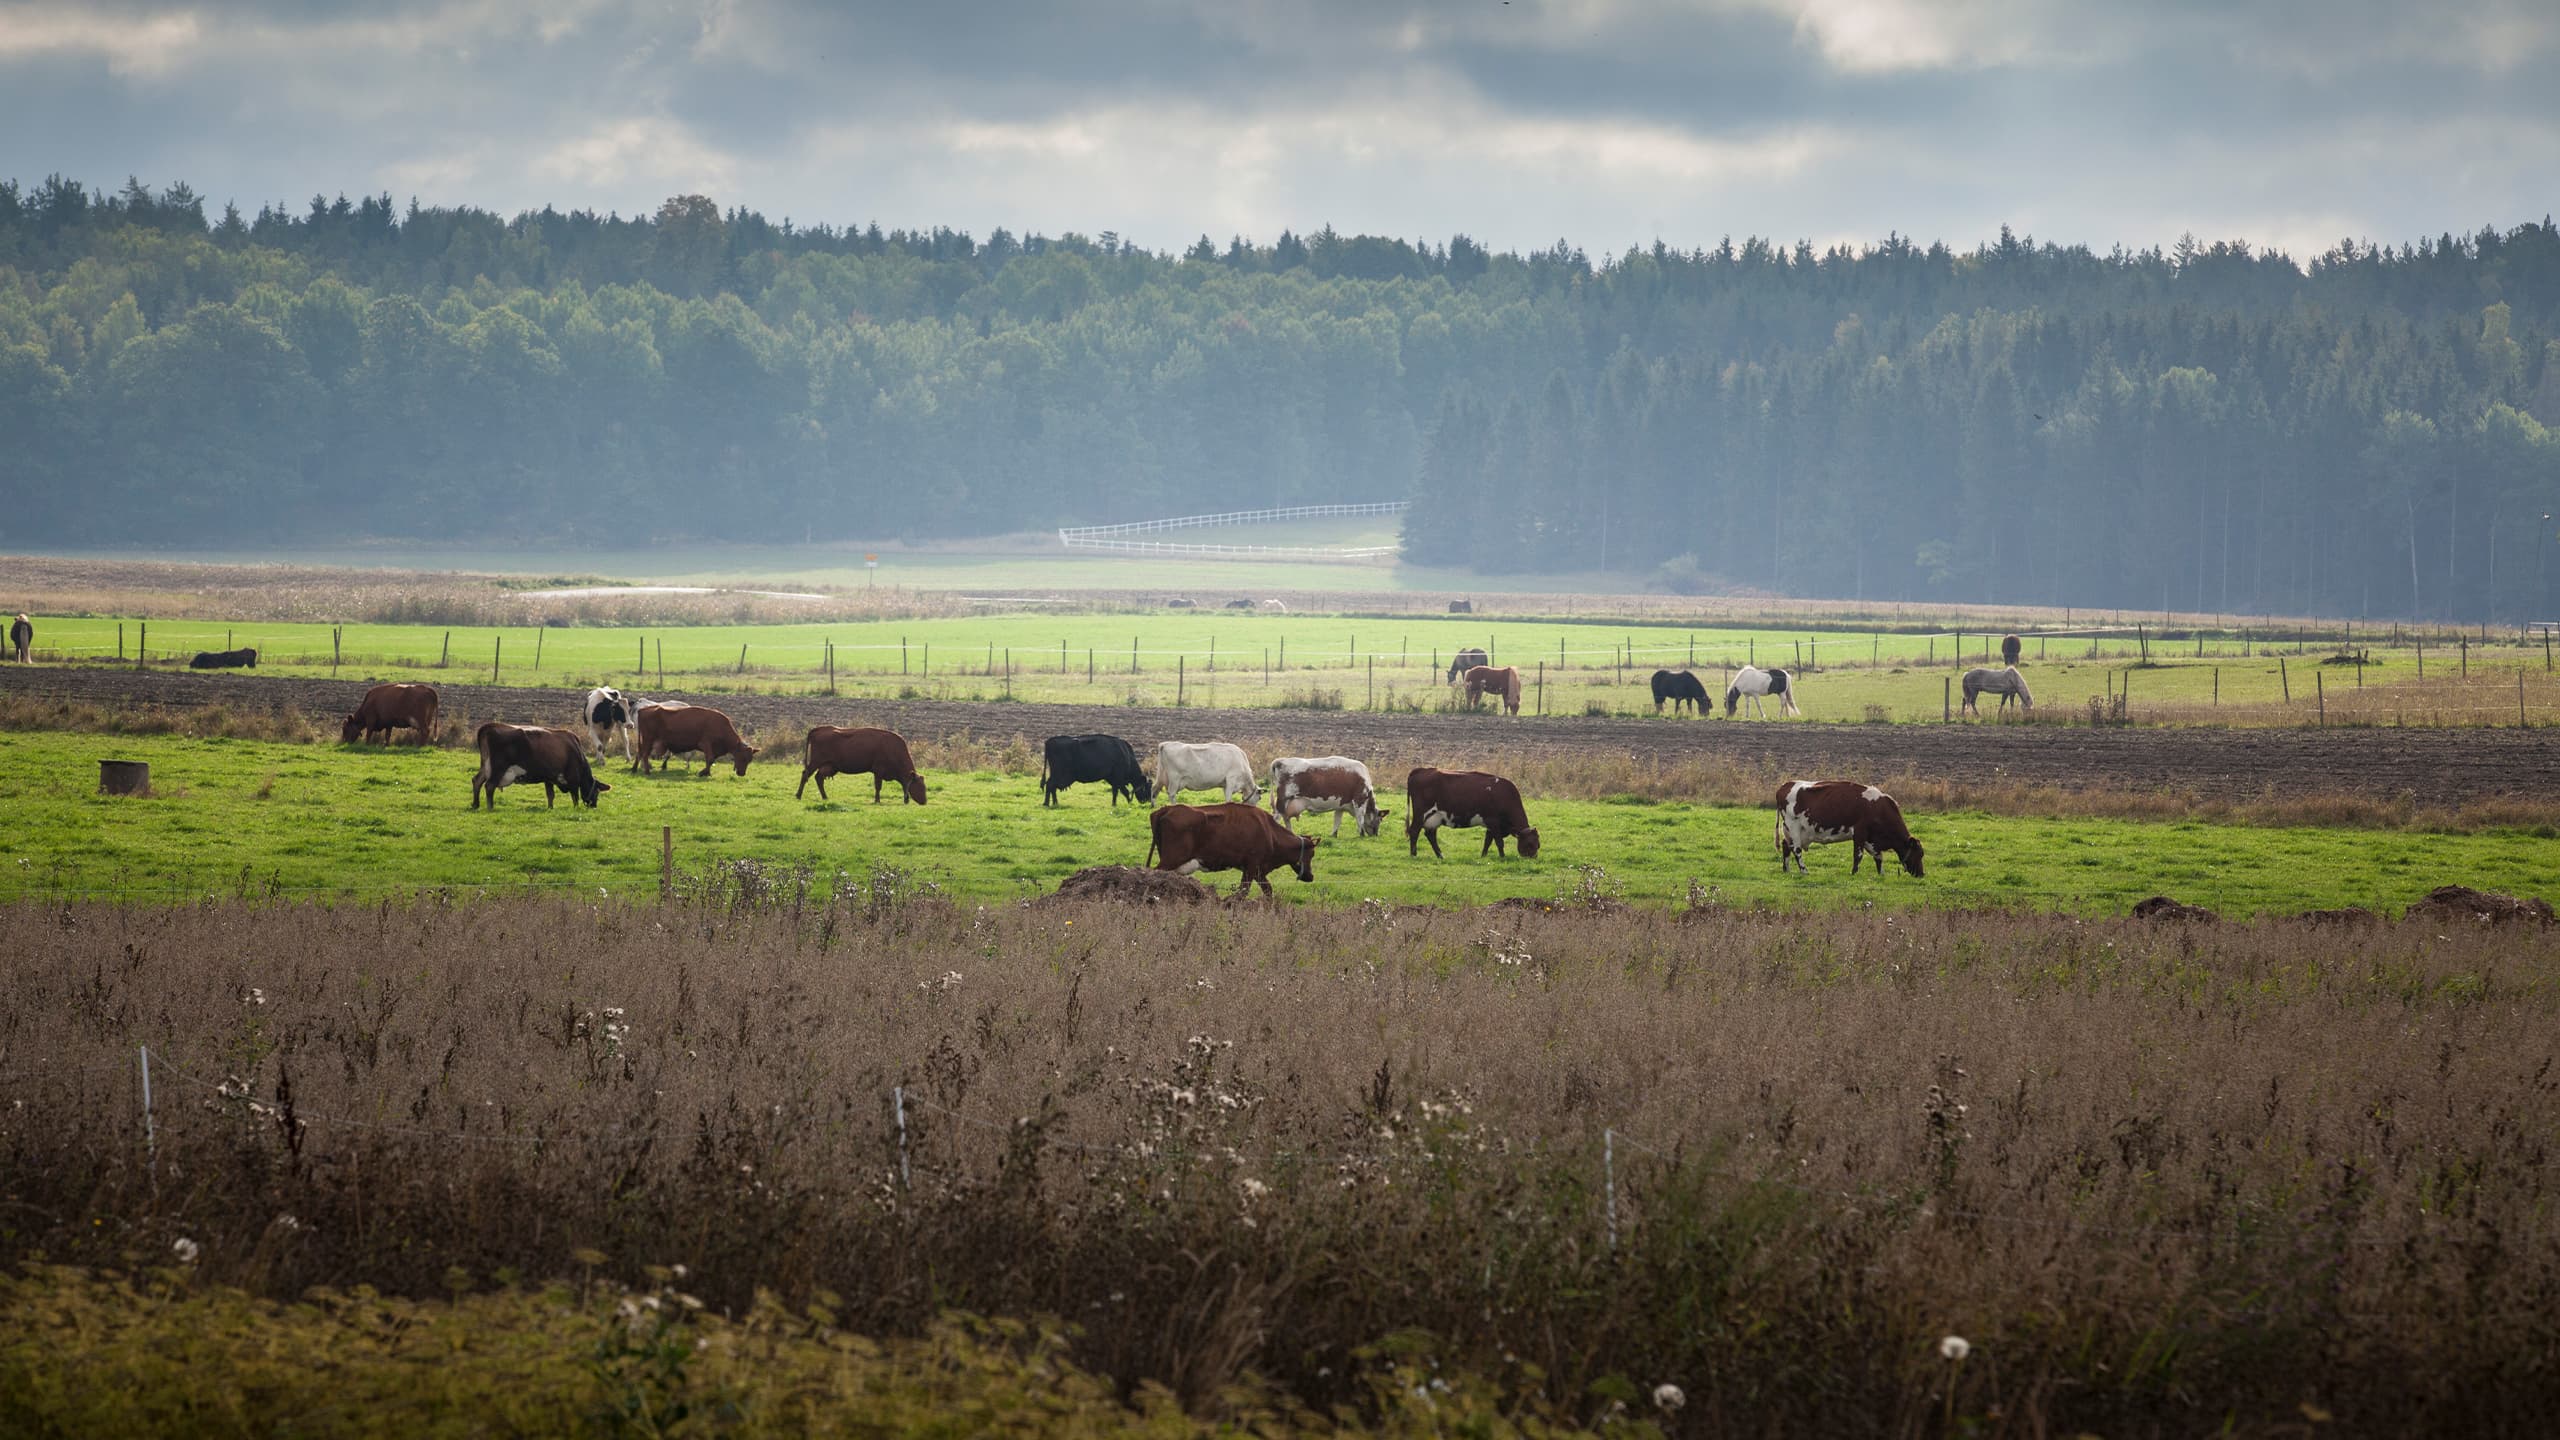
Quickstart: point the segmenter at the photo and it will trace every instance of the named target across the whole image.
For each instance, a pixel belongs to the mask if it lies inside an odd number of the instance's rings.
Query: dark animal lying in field
[[[241,648],[216,652],[199,652],[190,660],[190,668],[201,670],[224,668],[255,668],[259,652],[253,648]]]

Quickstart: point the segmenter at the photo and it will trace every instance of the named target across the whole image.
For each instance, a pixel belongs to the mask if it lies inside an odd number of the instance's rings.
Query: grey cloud
[[[253,0],[219,4],[0,2],[0,175],[190,181],[219,204],[386,190],[439,203],[645,210],[674,188],[716,184],[720,200],[811,221],[1120,231],[1152,246],[1322,224],[1415,236],[1465,231],[1504,245],[1710,244],[1724,232],[1862,240],[1897,231],[1969,245],[2008,221],[2050,239],[2149,245],[2186,229],[2264,239],[2398,238],[2539,217],[2560,164],[2560,127],[2542,81],[2560,38],[2560,16],[2501,0],[2435,10],[2364,0],[2262,6],[2069,4],[1713,0],[1669,7],[1626,0],[1261,7],[1171,0],[952,7],[777,0],[623,5],[584,0]],[[148,54],[113,43],[99,25],[157,38]]]

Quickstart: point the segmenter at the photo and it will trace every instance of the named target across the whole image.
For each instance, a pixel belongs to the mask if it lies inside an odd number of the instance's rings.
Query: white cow
[[[1385,812],[1376,802],[1373,777],[1361,761],[1338,755],[1318,758],[1282,758],[1274,760],[1269,770],[1273,813],[1294,828],[1294,820],[1302,814],[1332,811],[1334,818],[1333,836],[1338,837],[1344,814],[1354,817],[1358,836],[1376,836]]]
[[[621,730],[627,761],[634,761],[634,745],[639,711],[658,703],[607,686],[591,690],[586,699],[583,715],[591,736],[595,753],[600,757],[607,748],[616,729]]]
[[[1168,741],[1159,745],[1158,766],[1154,780],[1158,803],[1176,802],[1186,790],[1220,790],[1229,801],[1240,797],[1244,803],[1256,803],[1260,794],[1249,759],[1241,748],[1228,742],[1192,743]]]

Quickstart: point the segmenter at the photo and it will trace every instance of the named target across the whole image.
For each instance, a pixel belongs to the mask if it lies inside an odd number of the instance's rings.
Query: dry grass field
[[[0,911],[1,1255],[111,1268],[183,1268],[192,1283],[291,1299],[319,1286],[450,1297],[584,1274],[649,1289],[673,1273],[715,1313],[817,1303],[855,1334],[920,1335],[952,1309],[1064,1321],[1075,1360],[1124,1387],[1154,1381],[1211,1416],[1248,1374],[1309,1405],[1363,1404],[1380,1353],[1500,1397],[1505,1412],[1593,1425],[1668,1382],[1688,1397],[1669,1427],[1692,1434],[2526,1434],[2560,1409],[2560,1228],[2548,1146],[2560,1127],[2560,939],[2550,927],[2443,920],[2190,926],[1981,914],[1368,908],[1329,911],[950,905],[886,873],[825,890],[746,867],[696,878],[679,904],[639,908],[565,901],[143,909],[23,904]],[[65,1323],[13,1290],[12,1328]],[[155,1057],[149,1130],[137,1081],[139,1046]],[[83,1331],[67,1330],[45,1352],[78,1364]]]

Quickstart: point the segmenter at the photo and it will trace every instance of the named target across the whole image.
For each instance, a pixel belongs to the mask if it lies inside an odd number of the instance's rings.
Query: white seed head
[[[1970,1342],[1963,1337],[1951,1334],[1941,1338],[1938,1347],[1939,1353],[1944,1360],[1960,1363],[1966,1359],[1970,1351]]]
[[[1655,1406],[1666,1413],[1675,1412],[1685,1405],[1685,1393],[1679,1386],[1668,1383],[1657,1385],[1651,1395]]]
[[[173,1242],[173,1250],[180,1263],[193,1264],[198,1258],[201,1251],[198,1243],[189,1238],[181,1237]]]

